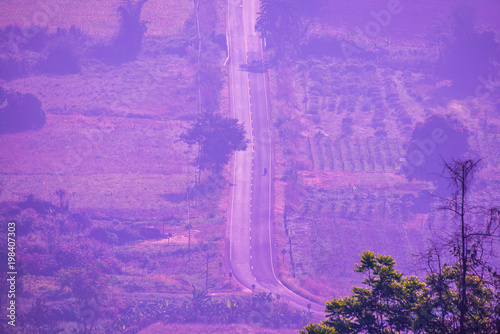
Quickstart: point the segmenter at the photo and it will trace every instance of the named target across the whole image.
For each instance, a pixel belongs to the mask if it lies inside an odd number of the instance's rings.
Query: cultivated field
[[[437,209],[439,203],[434,201],[424,210],[418,208],[420,202],[436,189],[434,184],[427,181],[409,180],[401,173],[414,127],[433,115],[448,116],[469,131],[468,142],[471,156],[484,157],[484,165],[476,192],[479,202],[495,203],[499,199],[494,194],[499,182],[493,174],[498,173],[500,166],[498,92],[479,99],[472,90],[468,98],[440,98],[440,78],[435,76],[432,67],[424,66],[437,58],[436,50],[419,48],[426,43],[425,29],[437,18],[436,7],[448,9],[437,13],[447,16],[452,7],[447,1],[439,1],[428,6],[400,1],[404,9],[374,40],[350,31],[370,21],[370,10],[383,10],[385,2],[375,1],[368,3],[338,3],[329,5],[331,15],[325,13],[320,24],[311,29],[313,34],[324,35],[328,31],[354,41],[367,40],[364,45],[375,45],[374,50],[385,43],[386,53],[375,61],[346,57],[309,56],[296,62],[295,67],[274,69],[270,75],[275,135],[276,177],[275,227],[278,253],[277,259],[282,279],[297,291],[313,294],[323,300],[332,297],[343,297],[353,285],[359,285],[362,278],[352,272],[363,250],[392,255],[398,263],[398,269],[406,274],[421,274],[426,265],[418,256],[427,249],[427,240],[433,236],[432,227],[444,219]],[[492,26],[499,11],[486,9],[494,3],[485,3],[477,8],[480,26]],[[431,155],[427,159],[440,159]]]

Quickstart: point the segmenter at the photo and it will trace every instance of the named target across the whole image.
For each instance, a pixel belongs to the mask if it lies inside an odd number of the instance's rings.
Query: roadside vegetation
[[[13,133],[28,130],[36,130],[41,128],[46,122],[46,116],[40,100],[31,94],[24,94],[16,92],[10,92],[1,87],[0,88],[0,134],[7,133]]]

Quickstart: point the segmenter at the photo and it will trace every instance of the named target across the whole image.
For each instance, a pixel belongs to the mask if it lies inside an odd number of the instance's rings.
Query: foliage
[[[40,52],[41,54],[41,58],[35,68],[36,71],[44,73],[59,75],[74,74],[80,72],[80,60],[85,54],[84,46],[86,41],[86,37],[81,30],[72,26],[69,30],[58,28],[56,32],[52,34],[45,33],[43,36],[39,35],[36,39],[41,39],[40,43],[42,48]]]
[[[27,93],[25,94],[17,92],[9,92],[0,86],[0,134],[19,132],[29,130],[38,130],[45,124],[46,116],[40,100],[32,94]]]
[[[26,313],[25,317],[26,319],[25,324],[25,328],[31,333],[57,333],[57,312],[46,305],[46,300],[42,300],[41,298],[37,298],[35,302],[31,306],[31,307]]]
[[[231,155],[234,151],[239,151],[246,150],[247,146],[247,141],[245,138],[245,132],[242,124],[239,124],[237,119],[227,118],[217,113],[204,112],[192,125],[187,132],[181,135],[181,139],[190,145],[198,145],[198,152],[196,160],[200,173],[204,170],[211,170],[215,172],[220,172],[224,165],[228,162]]]
[[[500,210],[495,207],[487,209],[481,206],[472,205],[470,190],[474,174],[476,173],[481,160],[453,160],[445,163],[445,177],[449,180],[451,193],[449,197],[442,199],[443,203],[441,209],[452,213],[454,227],[450,229],[453,233],[444,237],[444,247],[448,248],[450,253],[456,262],[455,287],[458,292],[458,297],[453,304],[457,309],[459,316],[458,322],[451,324],[462,334],[470,332],[480,333],[492,331],[492,321],[486,309],[490,306],[493,299],[491,293],[495,289],[494,280],[499,277],[493,269],[491,261],[485,260],[494,254],[496,241],[500,238]],[[486,214],[483,222],[470,216],[474,215]],[[438,259],[442,256],[436,246],[434,252]],[[437,269],[441,270],[440,262]],[[497,314],[494,318],[499,319]]]
[[[305,32],[305,26],[303,21],[299,14],[296,4],[290,0],[264,0],[260,2],[260,9],[255,28],[260,34],[261,38],[265,38],[268,46],[276,50],[278,58],[286,54],[294,53],[298,48]]]
[[[364,252],[361,256],[361,264],[356,265],[356,271],[365,275],[364,288],[356,287],[352,289],[354,296],[341,299],[335,299],[327,303],[326,311],[330,317],[324,323],[341,333],[379,333],[395,331],[413,327],[414,315],[412,313],[421,297],[423,284],[417,277],[404,277],[394,269],[395,261],[389,256],[380,255],[376,256],[371,252]]]
[[[147,29],[145,22],[140,20],[141,11],[143,6],[148,0],[140,0],[134,3],[130,0],[126,0],[118,9],[120,17],[120,28],[112,44],[112,62],[120,63],[135,60],[141,49],[142,39]]]
[[[352,288],[353,296],[342,298],[334,299],[326,304],[327,319],[321,324],[309,324],[301,333],[435,333],[458,333],[457,320],[457,307],[459,303],[459,297],[460,277],[459,264],[452,266],[444,266],[440,272],[427,275],[425,282],[414,276],[405,277],[395,269],[395,261],[390,256],[380,255],[375,256],[373,252],[365,252],[361,256],[361,263],[356,265],[356,272],[361,273],[365,276],[363,283],[366,287],[356,287]],[[496,318],[495,314],[498,302],[484,280],[475,275],[471,274],[466,277],[470,295],[467,316],[467,327],[469,333],[490,333],[495,331]]]
[[[190,299],[179,302],[164,300],[157,300],[153,302],[138,302],[126,309],[116,321],[107,328],[106,332],[113,333],[117,331],[128,333],[132,333],[155,322],[161,321],[169,323],[195,323],[218,324],[247,323],[272,328],[292,328],[305,325],[307,319],[310,315],[292,310],[284,303],[274,299],[270,293],[259,292],[254,294],[251,298],[242,298],[223,300],[215,300],[208,296],[206,290],[200,290],[193,286],[192,295]]]
[[[299,331],[300,334],[332,334],[336,333],[335,329],[334,329],[323,324],[319,324],[309,323],[304,329]]]
[[[462,285],[460,272],[461,272],[459,263],[453,266],[444,265],[438,273],[430,273],[426,278],[426,284],[427,288],[425,301],[421,310],[422,317],[420,321],[426,332],[433,333],[460,333],[460,319],[459,321],[461,299],[460,294]],[[468,307],[466,312],[464,325],[466,329],[466,333],[490,333],[495,332],[496,324],[495,307],[498,307],[498,300],[495,301],[493,292],[490,289],[486,281],[473,274],[466,276],[466,284],[468,288]]]
[[[22,27],[10,25],[0,30],[0,47],[3,51],[0,60],[0,78],[10,80],[25,76],[31,73],[46,73],[58,75],[62,75],[76,73],[80,72],[80,59],[86,55],[86,51],[87,36],[79,29],[72,26],[68,29],[64,28],[58,28],[53,32],[49,32],[48,27],[31,26],[20,28]]]

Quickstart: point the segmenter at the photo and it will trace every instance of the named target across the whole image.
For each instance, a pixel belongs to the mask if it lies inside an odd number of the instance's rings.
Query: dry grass
[[[72,25],[80,28],[89,35],[107,38],[113,35],[117,30],[119,17],[116,9],[121,4],[121,0],[102,1],[90,0],[74,2],[62,1],[49,1],[46,6],[41,1],[31,0],[23,1],[21,6],[18,1],[7,0],[0,2],[0,12],[5,13],[0,21],[1,26],[12,24],[23,26],[25,20],[31,23],[35,23],[39,20],[43,20],[43,14],[48,18],[48,26],[54,29],[58,27],[68,28]],[[193,2],[188,0],[150,0],[144,5],[141,18],[148,22],[147,36],[162,36],[176,34],[181,30],[193,6]]]
[[[97,212],[103,215],[152,217],[170,214],[177,215],[185,209],[178,204],[169,202],[162,198],[161,194],[184,192],[194,170],[189,164],[193,160],[192,151],[184,143],[179,141],[179,136],[189,124],[187,120],[195,117],[195,103],[192,70],[186,60],[173,56],[163,56],[155,59],[143,59],[117,67],[107,67],[100,65],[86,68],[81,74],[65,76],[33,76],[6,83],[6,87],[18,91],[32,93],[40,98],[43,107],[47,112],[47,123],[41,130],[1,136],[0,145],[4,148],[0,160],[0,182],[5,190],[0,195],[0,200],[18,200],[31,193],[42,199],[52,201],[56,199],[54,192],[60,188],[74,194],[70,200],[71,208]]]
[[[193,117],[196,107],[194,80],[194,71],[187,59],[169,55],[164,55],[154,58],[142,58],[136,61],[124,64],[119,67],[108,67],[93,60],[83,60],[83,71],[78,74],[63,76],[53,76],[41,75],[15,80],[4,85],[21,92],[29,92],[40,98],[44,109],[51,113],[90,116],[120,116],[135,115],[157,119],[171,119]],[[86,119],[79,117],[82,121]]]
[[[183,192],[188,178],[188,164],[191,156],[184,154],[188,147],[176,141],[186,123],[175,121],[158,121],[123,118],[89,118],[82,122],[75,115],[71,116],[49,114],[46,126],[41,131],[1,136],[0,141],[4,148],[0,163],[0,170],[4,191],[1,195],[0,200],[16,200],[31,193],[42,199],[54,201],[56,197],[53,193],[60,188],[76,194],[69,200],[72,209],[101,210],[111,209],[131,213],[135,211],[140,215],[157,214],[174,205],[162,199],[159,195],[169,192]],[[31,152],[20,156],[18,152]],[[106,128],[103,123],[111,126]]]

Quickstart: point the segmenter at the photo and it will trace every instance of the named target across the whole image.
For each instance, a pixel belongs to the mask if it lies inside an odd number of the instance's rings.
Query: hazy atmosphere
[[[500,333],[500,3],[496,0],[126,0],[43,0],[2,0],[0,10],[0,333],[141,333],[288,333],[317,334],[350,333]]]

